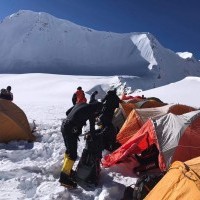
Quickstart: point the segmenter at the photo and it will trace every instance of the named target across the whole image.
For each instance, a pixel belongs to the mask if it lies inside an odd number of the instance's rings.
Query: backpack
[[[148,170],[154,169],[159,167],[158,160],[159,151],[158,150],[155,144],[153,144],[151,145],[139,155],[135,154],[135,156],[136,160],[141,164],[133,169],[134,173],[139,174],[144,172]]]
[[[140,164],[145,165],[155,161],[159,162],[158,161],[159,152],[155,144],[153,144],[148,147],[148,148],[141,152],[141,155],[139,155],[135,154],[135,157]]]
[[[136,183],[134,189],[132,186],[134,185],[131,185],[125,188],[124,195],[122,199],[120,200],[143,200],[154,187],[162,178],[164,175],[164,173],[161,173],[157,175],[145,175],[138,179]]]
[[[87,190],[88,188],[92,188],[98,185],[100,174],[101,169],[100,168],[100,163],[102,156],[102,144],[101,135],[96,135],[92,138],[90,137],[86,139],[86,146],[83,150],[81,157],[77,166],[76,171],[75,177],[77,184],[86,189]]]

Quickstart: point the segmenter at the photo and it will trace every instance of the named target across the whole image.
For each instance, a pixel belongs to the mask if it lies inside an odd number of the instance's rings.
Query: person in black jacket
[[[77,158],[77,150],[78,138],[79,136],[82,132],[82,128],[86,123],[87,120],[89,120],[90,126],[90,130],[91,138],[95,131],[95,119],[99,112],[101,111],[102,107],[102,103],[98,102],[96,103],[90,104],[84,103],[80,104],[76,104],[72,110],[69,113],[66,119],[64,119],[61,126],[61,130],[65,145],[66,149],[63,166],[61,171],[60,176],[59,182],[64,186],[70,188],[76,187],[77,185],[73,179],[72,174],[72,168],[74,163]]]
[[[89,103],[93,103],[99,101],[95,99],[95,98],[98,93],[98,91],[95,91],[91,94]]]
[[[112,121],[114,114],[115,109],[119,107],[119,103],[121,102],[120,98],[117,96],[116,91],[117,90],[109,90],[106,95],[102,100],[103,106],[102,113],[99,118],[102,126],[102,130],[101,135],[102,133],[104,140],[103,138],[104,148],[110,151],[112,151],[115,149],[116,143],[116,131],[112,123]]]
[[[101,113],[100,119],[103,126],[106,126],[112,124],[112,121],[114,114],[115,109],[119,107],[119,103],[121,102],[120,98],[117,96],[116,91],[117,90],[109,90],[106,95],[101,101],[103,104],[102,115]]]

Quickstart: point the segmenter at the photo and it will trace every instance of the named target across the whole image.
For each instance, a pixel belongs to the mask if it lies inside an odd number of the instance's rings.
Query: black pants
[[[80,133],[81,129],[79,127],[79,129],[70,122],[64,121],[62,125],[62,126],[61,130],[65,145],[66,149],[66,153],[69,157],[70,159],[75,161],[77,158],[77,150],[78,140],[78,136]],[[76,129],[77,131],[77,132],[75,131]]]
[[[103,143],[104,149],[105,149],[112,152],[114,149],[114,148],[116,141],[116,131],[113,125],[112,126],[112,122],[111,124],[104,127],[101,133],[101,134],[103,137]]]

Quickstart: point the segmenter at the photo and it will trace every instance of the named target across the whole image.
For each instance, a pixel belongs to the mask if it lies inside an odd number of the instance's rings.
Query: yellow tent
[[[184,163],[179,161],[175,161],[171,166],[169,170],[166,175],[162,178],[149,194],[146,196],[145,200],[157,200],[155,199],[162,200],[199,200],[200,198],[200,157],[197,157]]]
[[[10,101],[6,100],[0,99],[0,142],[8,142],[12,140],[26,140],[31,141],[35,140],[35,136],[31,133],[31,129],[26,116],[24,112],[16,105]]]

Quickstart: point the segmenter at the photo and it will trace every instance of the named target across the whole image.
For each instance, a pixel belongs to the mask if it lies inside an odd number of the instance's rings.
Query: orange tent
[[[110,154],[105,156],[103,160],[103,164],[105,167],[109,167],[126,158],[127,156],[135,154],[141,154],[144,150],[148,149],[150,145],[155,144],[159,152],[158,160],[161,171],[165,171],[171,163],[177,160],[181,161],[185,161],[196,157],[200,155],[200,110],[196,110],[182,115],[176,115],[169,113],[155,120],[149,119],[136,134],[133,135],[130,139],[114,152]]]
[[[157,200],[155,199],[164,200],[173,200],[177,199],[186,200],[199,200],[200,198],[200,157],[197,157],[184,163],[179,161],[176,161],[172,164],[167,173],[158,183],[145,198],[145,200]]]
[[[125,100],[123,100],[124,102],[129,103],[136,103],[141,101],[145,101],[143,100],[145,99],[137,97],[133,97],[133,98]]]
[[[169,104],[171,105],[161,106],[163,107],[150,108],[136,109],[132,110],[122,127],[117,135],[117,141],[122,144],[123,144],[131,138],[142,126],[149,118],[156,119],[168,113],[172,113],[178,115],[182,115],[182,114],[196,110],[195,108],[189,106],[178,104]]]
[[[167,104],[160,101],[155,100],[157,99],[145,99],[147,100],[140,101],[136,103],[135,104],[136,108],[147,108],[158,107],[166,105]]]
[[[24,112],[15,104],[10,101],[6,100],[0,99],[0,122],[1,120],[0,129],[0,142],[8,142],[12,140],[26,140],[31,141],[35,140],[35,136],[31,133],[31,129],[26,116]]]
[[[127,118],[131,111],[137,107],[132,103],[120,103],[120,108],[122,109],[122,113],[123,112],[125,117]]]

